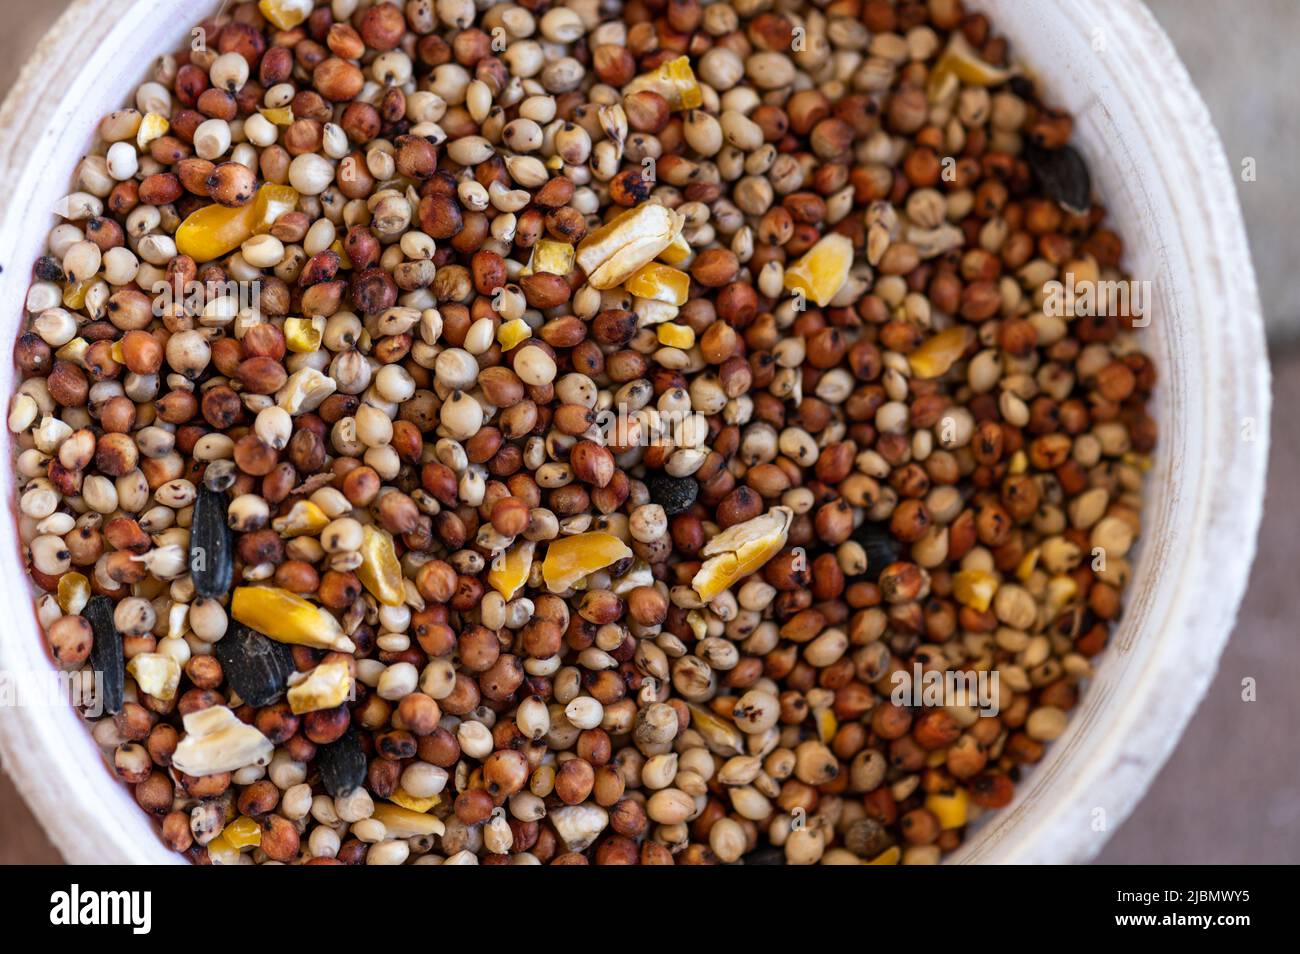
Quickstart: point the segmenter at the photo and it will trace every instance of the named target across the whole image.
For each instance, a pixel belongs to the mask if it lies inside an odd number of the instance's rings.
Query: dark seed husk
[[[228,633],[215,644],[214,651],[221,665],[226,681],[245,703],[255,706],[268,705],[284,692],[289,677],[295,670],[291,651],[288,647],[236,622]]]
[[[193,513],[189,559],[191,574],[197,594],[219,600],[229,592],[233,578],[233,536],[227,521],[228,504],[226,494],[203,486],[199,490]]]
[[[866,521],[854,533],[854,538],[864,549],[868,560],[866,576],[877,580],[883,568],[903,558],[903,548],[899,541],[894,538],[887,523]]]
[[[694,504],[698,494],[698,482],[692,477],[675,477],[661,472],[648,475],[645,480],[651,501],[661,506],[669,517],[686,511]]]
[[[125,669],[122,638],[114,623],[114,603],[109,597],[101,595],[92,596],[81,614],[91,625],[94,636],[90,660],[92,670],[100,675],[102,682],[102,702],[104,712],[114,715],[121,712],[124,704],[124,683]]]
[[[1083,157],[1072,147],[1067,145],[1055,150],[1047,150],[1028,143],[1025,148],[1025,157],[1033,173],[1046,194],[1069,212],[1081,215],[1087,213],[1090,207],[1091,195],[1090,175]]]
[[[317,746],[316,760],[326,792],[333,797],[345,796],[358,788],[366,779],[367,761],[355,731],[349,731],[335,742]]]
[[[756,850],[742,857],[743,864],[750,865],[786,865],[784,849],[776,848],[765,848]]]

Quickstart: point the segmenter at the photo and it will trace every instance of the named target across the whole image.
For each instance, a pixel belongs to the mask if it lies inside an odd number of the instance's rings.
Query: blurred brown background
[[[1257,181],[1237,184],[1247,221],[1274,352],[1274,416],[1269,490],[1264,523],[1250,589],[1215,681],[1174,754],[1140,806],[1102,852],[1099,861],[1113,863],[1275,863],[1300,861],[1300,781],[1293,767],[1300,761],[1300,693],[1300,653],[1296,644],[1300,590],[1295,581],[1296,536],[1300,526],[1300,416],[1289,410],[1300,403],[1300,273],[1294,266],[1294,180],[1289,173],[1290,158],[1300,153],[1300,137],[1294,117],[1300,108],[1300,64],[1290,45],[1300,33],[1300,5],[1290,0],[1149,0],[1149,4],[1173,38],[1216,119],[1235,170],[1247,156],[1257,160]],[[0,96],[7,92],[40,36],[68,4],[65,0],[0,0]],[[53,863],[60,860],[6,778],[0,773],[0,863]],[[1258,683],[1258,702],[1241,702],[1241,680],[1250,677]]]

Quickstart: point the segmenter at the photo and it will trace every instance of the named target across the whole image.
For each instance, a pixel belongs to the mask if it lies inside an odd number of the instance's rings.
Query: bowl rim
[[[1029,781],[1040,793],[1021,791],[1012,806],[996,814],[952,859],[959,862],[1087,861],[1139,800],[1172,750],[1213,675],[1246,585],[1262,509],[1268,445],[1269,379],[1261,313],[1242,219],[1222,145],[1201,99],[1169,40],[1146,8],[1134,0],[1057,0],[1079,30],[1100,22],[1121,24],[1111,38],[1151,86],[1152,103],[1165,112],[1165,131],[1196,147],[1200,168],[1184,162],[1163,170],[1202,183],[1196,217],[1182,224],[1216,239],[1216,254],[1206,270],[1235,292],[1234,319],[1240,332],[1223,347],[1199,355],[1223,404],[1210,407],[1206,428],[1230,434],[1237,420],[1253,416],[1260,430],[1253,445],[1229,441],[1195,516],[1195,545],[1209,552],[1234,552],[1240,559],[1211,567],[1209,558],[1176,582],[1183,601],[1160,641],[1148,650],[1141,680],[1176,679],[1180,689],[1149,700],[1134,699],[1089,737],[1102,756],[1071,779]],[[91,130],[66,128],[79,103],[94,101],[98,77],[142,79],[139,59],[111,54],[114,49],[171,50],[187,36],[191,13],[211,5],[195,0],[75,0],[34,51],[0,111],[0,170],[15,187],[0,199],[0,289],[5,300],[21,302],[28,286],[26,263],[34,259],[30,222],[54,220],[34,199],[54,178],[62,195],[78,157],[90,146]],[[162,844],[155,827],[110,771],[84,723],[69,705],[50,709],[17,708],[0,720],[0,753],[14,783],[65,860],[82,863],[183,863]],[[0,674],[51,668],[25,585],[0,587],[0,611],[14,623],[0,631]],[[14,507],[15,475],[7,465],[0,480],[6,506],[0,508],[0,568],[25,580]],[[1113,806],[1109,830],[1099,835],[1076,823],[1103,794]],[[10,395],[16,377],[12,365],[0,370],[0,388]],[[993,9],[1008,0],[967,0],[974,8]],[[1214,464],[1203,456],[1198,473],[1208,482]],[[1006,16],[993,20],[999,32],[1011,35]],[[1190,638],[1181,642],[1170,628],[1187,627]],[[1051,790],[1056,800],[1046,805],[1042,793]],[[1015,829],[1016,844],[1000,836]]]

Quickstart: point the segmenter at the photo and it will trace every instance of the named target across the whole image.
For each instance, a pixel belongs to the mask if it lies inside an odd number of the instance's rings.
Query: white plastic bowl
[[[1050,99],[1076,115],[1077,142],[1089,160],[1095,186],[1125,242],[1127,265],[1135,277],[1153,281],[1156,299],[1146,342],[1162,374],[1155,402],[1161,440],[1149,480],[1141,550],[1123,619],[1066,731],[1020,787],[1014,805],[987,818],[953,860],[965,862],[1076,862],[1090,859],[1131,811],[1171,751],[1211,680],[1247,580],[1262,506],[1268,439],[1269,373],[1254,277],[1228,164],[1207,112],[1165,34],[1137,0],[970,0],[1012,44],[1013,54],[1034,68]],[[153,57],[187,44],[191,27],[217,5],[207,0],[77,0],[40,45],[0,113],[0,179],[6,186],[0,206],[0,301],[6,302],[0,340],[14,342],[33,261],[41,254],[54,203],[63,194],[104,113],[125,104]],[[84,863],[176,862],[125,789],[112,777],[82,722],[71,709],[14,709],[0,714],[0,753],[21,792],[67,860]],[[50,667],[34,617],[10,507],[0,507],[0,619],[0,671],[25,672]],[[0,370],[0,393],[11,394],[14,372],[7,359]],[[5,465],[0,493],[12,500],[15,480]]]

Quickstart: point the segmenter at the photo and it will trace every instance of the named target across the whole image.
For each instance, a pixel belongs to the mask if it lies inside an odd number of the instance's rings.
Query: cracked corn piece
[[[595,531],[558,538],[549,544],[543,563],[543,578],[549,590],[553,593],[562,592],[571,588],[586,576],[631,556],[633,551],[622,540],[610,533]]]
[[[239,864],[240,850],[226,837],[224,831],[206,845],[206,850],[210,861],[216,865],[226,866]]]
[[[281,30],[290,30],[304,22],[311,13],[313,6],[313,0],[260,0],[258,7],[263,16]]]
[[[969,803],[968,795],[965,789],[959,787],[948,793],[934,791],[925,798],[925,808],[935,815],[942,829],[950,829],[961,828],[967,823]]]
[[[282,126],[291,126],[295,121],[292,108],[288,106],[274,108],[262,108],[259,111],[264,118],[275,125]]]
[[[303,367],[289,376],[285,384],[275,395],[277,405],[292,415],[313,411],[337,389],[335,380],[310,367]]]
[[[260,846],[262,830],[260,825],[251,817],[245,815],[237,818],[226,826],[218,837],[223,838],[235,849]]]
[[[136,136],[137,147],[142,151],[147,150],[150,144],[164,135],[170,130],[170,124],[167,118],[159,114],[153,113],[147,113],[141,120]]]
[[[572,271],[575,259],[575,249],[570,244],[549,239],[539,239],[534,245],[529,261],[522,274],[548,273],[563,276]]]
[[[683,55],[665,63],[656,69],[633,79],[626,87],[625,93],[651,91],[663,96],[673,111],[699,108],[703,103],[702,90],[690,64],[689,56]]]
[[[426,813],[441,803],[441,798],[437,795],[421,798],[411,795],[400,787],[387,798],[389,802],[413,812]]]
[[[291,317],[285,319],[283,330],[287,349],[296,353],[313,353],[320,349],[326,325],[326,319],[320,316],[311,318]]]
[[[678,234],[657,257],[670,266],[682,265],[691,259],[693,252],[690,245],[682,235]]]
[[[853,243],[848,237],[837,233],[825,235],[817,242],[799,259],[784,270],[784,283],[786,290],[792,292],[799,291],[820,307],[826,307],[847,282],[854,257]]]
[[[329,517],[315,504],[308,500],[300,500],[295,503],[286,515],[272,519],[272,527],[281,537],[289,538],[307,535],[312,536],[319,534],[329,522]]]
[[[290,592],[276,587],[256,586],[243,586],[235,589],[231,604],[231,615],[238,621],[267,636],[280,642],[351,653],[356,646],[343,632],[338,622],[329,612]]]
[[[385,606],[401,606],[405,600],[405,587],[401,568],[392,536],[386,531],[371,525],[363,525],[362,561],[356,572],[363,586]]]
[[[59,580],[57,592],[57,601],[63,613],[72,615],[80,613],[91,597],[91,590],[88,578],[79,572],[70,572],[64,574]]]
[[[497,338],[503,352],[508,352],[522,342],[532,337],[532,329],[524,319],[516,318],[502,324],[498,329]]]
[[[700,551],[705,561],[690,583],[702,601],[708,603],[738,580],[758,570],[782,549],[786,541],[793,514],[789,507],[776,506],[764,514],[728,528],[710,540]]]
[[[264,765],[269,763],[274,750],[273,744],[254,727],[243,722],[226,706],[218,705],[184,715],[182,722],[185,734],[178,744],[173,755],[172,764],[177,770],[196,777],[235,771],[251,765]]]
[[[351,698],[354,684],[350,668],[347,662],[339,660],[320,664],[312,669],[303,681],[287,690],[287,700],[293,713],[299,715],[314,711],[334,708]]]
[[[84,308],[87,294],[96,282],[100,280],[100,276],[96,275],[82,281],[66,285],[63,291],[62,298],[64,306],[75,311]]]
[[[175,237],[178,251],[200,263],[212,261],[231,253],[255,234],[267,231],[281,215],[296,208],[298,195],[291,187],[267,183],[260,187],[253,202],[239,208],[229,208],[215,203],[199,209],[189,215],[176,230]]]
[[[434,815],[409,809],[397,804],[379,803],[375,805],[372,817],[383,824],[388,835],[397,838],[407,838],[431,835],[443,835],[445,828],[443,822]]]
[[[660,343],[667,347],[687,350],[695,344],[695,333],[690,327],[674,323],[665,323],[658,325],[657,332]]]
[[[131,658],[126,667],[127,671],[132,675],[141,691],[162,701],[168,701],[174,698],[180,681],[181,671],[179,663],[170,656],[159,653],[140,653]]]
[[[599,290],[608,290],[621,284],[643,266],[654,260],[680,232],[684,223],[684,215],[655,202],[645,202],[618,215],[586,236],[577,248],[576,261],[586,274],[590,285]]]
[[[512,599],[527,582],[534,558],[535,544],[531,541],[523,541],[492,560],[487,579],[489,584],[506,600]]]
[[[987,87],[1003,83],[1010,79],[1014,71],[1009,69],[997,67],[985,61],[960,32],[954,32],[946,48],[931,71],[927,84],[927,98],[932,102],[945,98],[958,84],[953,83],[953,78],[970,86]]]
[[[638,269],[627,281],[624,287],[633,296],[665,303],[675,306],[681,306],[688,300],[690,281],[689,275],[681,270],[656,262],[651,262]]]
[[[677,306],[650,299],[634,298],[632,311],[638,317],[638,327],[644,328],[670,321],[676,318],[680,311]]]
[[[906,357],[914,377],[925,379],[936,378],[945,374],[962,355],[975,337],[973,329],[966,325],[957,325],[944,330],[930,337]]]
[[[987,611],[999,586],[998,578],[989,572],[979,570],[968,570],[956,573],[953,578],[954,594],[957,601],[980,612]]]

